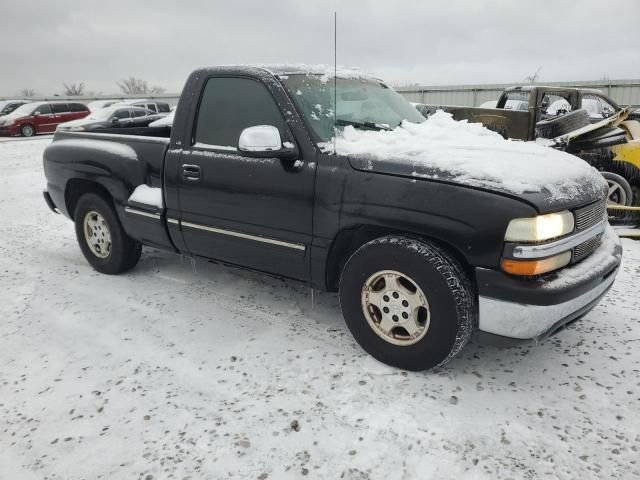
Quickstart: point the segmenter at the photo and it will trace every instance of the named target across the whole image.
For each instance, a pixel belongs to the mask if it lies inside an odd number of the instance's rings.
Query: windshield
[[[41,104],[28,103],[19,107],[8,115],[6,117],[16,118],[26,116],[30,116]]]
[[[356,78],[352,79],[338,78],[336,82],[337,86],[337,101],[336,124],[341,128],[347,125],[351,125],[357,128],[374,129],[393,129],[406,120],[415,123],[421,123],[426,119],[400,95],[380,81],[368,78]],[[327,141],[333,137],[334,119],[334,81],[322,75],[308,74],[294,74],[281,78],[290,91],[299,108],[321,141]]]

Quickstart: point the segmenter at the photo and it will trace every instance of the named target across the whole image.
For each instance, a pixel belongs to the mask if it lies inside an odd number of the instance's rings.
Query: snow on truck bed
[[[537,192],[547,189],[554,198],[569,198],[585,188],[601,188],[603,181],[597,170],[575,156],[530,142],[507,140],[497,133],[489,130],[481,124],[453,120],[452,115],[439,109],[422,124],[406,122],[391,131],[366,131],[347,126],[336,140],[336,149],[339,154],[368,156],[373,160],[392,160],[411,164],[415,169],[412,176],[439,179],[439,172],[446,171],[453,175],[453,180],[459,183],[500,190],[512,193]]]

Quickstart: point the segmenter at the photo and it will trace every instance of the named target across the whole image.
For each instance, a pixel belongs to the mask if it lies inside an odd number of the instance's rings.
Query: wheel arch
[[[65,204],[69,217],[73,219],[78,200],[84,195],[88,193],[93,193],[103,197],[113,208],[114,204],[113,197],[107,188],[97,181],[80,178],[72,178],[66,183],[64,195]]]
[[[337,292],[341,273],[349,257],[361,246],[377,238],[392,235],[410,237],[431,242],[444,249],[459,261],[472,283],[474,279],[473,268],[460,250],[450,243],[436,237],[420,233],[396,229],[384,226],[364,224],[357,227],[345,228],[341,230],[335,235],[328,252],[325,268],[325,281],[327,290]]]

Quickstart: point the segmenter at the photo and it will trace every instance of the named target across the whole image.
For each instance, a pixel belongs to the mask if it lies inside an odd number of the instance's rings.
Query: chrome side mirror
[[[238,149],[244,152],[252,152],[256,153],[265,152],[276,152],[282,149],[282,144],[279,131],[276,127],[268,125],[260,125],[246,128],[241,133],[239,138]]]

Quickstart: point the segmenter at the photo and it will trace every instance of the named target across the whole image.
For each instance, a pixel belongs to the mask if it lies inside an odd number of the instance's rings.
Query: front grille
[[[600,234],[576,246],[573,251],[572,263],[578,262],[588,256],[595,251],[600,244],[602,239],[603,234]]]
[[[575,211],[575,223],[576,231],[580,231],[588,229],[590,227],[599,223],[604,219],[607,205],[605,199],[579,209]]]

